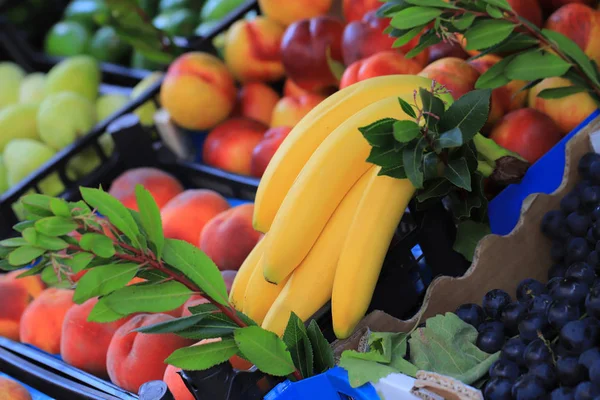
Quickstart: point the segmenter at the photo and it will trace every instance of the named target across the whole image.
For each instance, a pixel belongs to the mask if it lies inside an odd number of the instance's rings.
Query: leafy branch
[[[110,322],[138,312],[166,312],[180,307],[194,294],[202,295],[209,303],[189,308],[192,315],[149,326],[142,327],[137,330],[146,333],[173,333],[189,339],[221,338],[221,341],[177,350],[165,361],[186,370],[202,370],[227,361],[236,354],[254,364],[259,370],[274,376],[289,376],[296,381],[333,367],[333,352],[314,321],[306,328],[303,322],[292,312],[283,338],[258,326],[251,318],[237,310],[229,303],[225,283],[216,265],[199,249],[184,241],[164,238],[159,209],[149,192],[137,185],[136,195],[139,212],[128,209],[113,197],[99,189],[81,188],[83,201],[69,203],[61,199],[35,194],[21,199],[26,219],[13,227],[21,236],[0,241],[0,269],[13,270],[36,264],[19,276],[41,274],[43,279],[75,286],[74,301],[80,304],[93,297],[100,297],[87,319],[98,322]],[[75,284],[74,276],[86,271]],[[141,282],[133,283],[135,277],[141,278]]]

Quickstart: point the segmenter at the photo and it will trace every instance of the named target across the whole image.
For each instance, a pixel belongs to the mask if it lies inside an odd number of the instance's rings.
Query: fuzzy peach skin
[[[585,93],[579,93],[558,99],[544,99],[537,97],[537,94],[544,89],[563,87],[573,85],[570,81],[564,78],[555,77],[545,79],[530,90],[528,101],[529,106],[538,110],[548,115],[559,127],[564,135],[570,132],[576,127],[593,112],[597,109],[597,106],[589,94]]]
[[[76,304],[71,307],[66,313],[62,328],[60,351],[61,356],[65,362],[77,368],[102,378],[108,378],[106,366],[106,356],[110,342],[115,332],[132,317],[126,317],[116,321],[108,323],[88,322],[88,317],[91,311],[98,301],[98,298],[93,298],[88,300],[80,305]]]
[[[191,244],[197,246],[201,231],[206,223],[215,216],[230,208],[226,199],[216,192],[208,189],[191,189],[183,192],[172,199],[161,211],[164,233],[165,237],[170,238],[184,240]]]
[[[0,377],[0,400],[31,400],[32,398],[28,390],[22,385],[15,381],[8,378]]]
[[[19,275],[25,272],[25,270],[16,270],[0,275],[0,282],[14,282],[16,285],[23,286],[27,291],[31,297],[35,298],[47,287],[41,279],[40,275],[34,275],[21,278],[18,278]]]
[[[226,34],[224,46],[224,59],[227,66],[237,80],[242,82],[257,81],[276,81],[282,78],[284,74],[284,69],[281,57],[280,46],[284,32],[284,28],[274,21],[261,16],[249,21],[242,19],[233,24]]]
[[[360,21],[365,15],[371,11],[375,11],[383,4],[378,0],[343,0],[343,13],[345,20],[349,23],[355,21]]]
[[[326,98],[315,94],[309,94],[296,97],[283,97],[277,104],[274,109],[270,126],[273,128],[283,126],[293,127],[310,111],[318,104]]]
[[[176,123],[184,128],[192,130],[204,130],[212,127],[227,118],[234,107],[237,93],[233,76],[224,63],[218,58],[208,53],[196,52],[191,52],[178,57],[169,67],[161,87],[160,96],[161,103]]]
[[[139,184],[149,191],[160,209],[171,199],[184,190],[182,184],[173,176],[156,168],[144,167],[127,170],[113,181],[108,194],[110,194],[122,202],[128,208],[138,211],[135,190],[136,185]]]
[[[219,168],[231,172],[244,175],[250,175],[252,152],[254,148],[262,139],[269,126],[260,122],[246,118],[231,118],[215,127],[208,135],[203,145],[203,162],[211,166]]]
[[[258,82],[250,82],[243,85],[239,91],[236,106],[232,114],[234,116],[239,116],[255,120],[267,125],[270,123],[274,107],[280,98],[276,91],[264,83]]]
[[[160,314],[140,314],[132,318],[118,329],[114,334],[108,348],[107,355],[107,370],[111,381],[123,389],[136,393],[142,384],[151,380],[161,380],[164,375],[167,365],[164,361],[174,351],[180,348],[192,345],[193,341],[185,339],[174,334],[146,334],[133,331],[141,327],[173,320],[174,318],[168,315],[159,313]]]
[[[587,55],[598,63],[600,63],[600,13],[592,8],[584,4],[572,3],[564,6],[555,11],[546,21],[545,28],[561,33],[574,41]]]
[[[189,309],[190,307],[194,307],[202,304],[206,304],[210,301],[200,295],[193,295],[184,303],[183,308],[181,315],[181,317],[191,316],[192,314],[190,310]]]
[[[475,84],[480,75],[478,71],[464,60],[452,57],[448,57],[437,60],[423,69],[418,75],[426,77],[433,80],[446,87],[451,93],[454,99],[458,99],[468,92],[474,90]]]
[[[199,247],[203,251],[213,260],[220,270],[238,270],[243,262],[259,240],[261,234],[253,229],[252,223],[252,219],[254,208],[254,204],[244,204],[225,211],[215,217],[205,225],[200,237]]]
[[[279,0],[259,0],[258,2],[263,15],[272,20],[284,26],[288,25],[299,20],[320,16],[326,14],[331,7],[333,0],[296,0],[283,3]]]
[[[0,282],[0,336],[19,342],[20,319],[31,301],[31,297],[25,287],[14,282]]]
[[[259,143],[255,147],[252,153],[251,168],[251,175],[260,178],[262,176],[273,156],[284,140],[288,135],[292,128],[287,126],[278,126],[280,127],[271,128],[267,131]]]
[[[48,288],[37,297],[27,308],[22,316],[20,326],[20,338],[21,342],[30,344],[52,354],[59,354],[61,342],[62,326],[68,311],[75,303],[73,301],[73,291],[64,289]]]
[[[517,110],[506,115],[494,126],[490,137],[497,143],[507,149],[517,153],[527,160],[529,163],[533,164],[554,146],[562,137],[559,127],[546,115],[534,109],[528,108]]]
[[[365,59],[357,61],[352,64],[345,70],[340,83],[340,90],[355,83],[378,76],[389,75],[413,75],[417,74],[422,70],[422,66],[417,62],[411,59],[406,58],[403,54],[395,51],[385,51],[373,55]]]

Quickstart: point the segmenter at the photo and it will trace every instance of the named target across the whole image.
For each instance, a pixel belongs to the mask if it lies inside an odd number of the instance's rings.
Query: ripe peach
[[[227,118],[234,106],[236,97],[236,91],[234,79],[224,63],[216,57],[207,53],[197,52],[190,52],[179,57],[170,65],[161,87],[160,96],[161,103],[178,125],[191,130],[202,130],[210,128]]]
[[[31,400],[32,398],[28,390],[24,386],[17,382],[8,378],[0,377],[0,400]]]
[[[90,313],[93,308],[98,302],[98,298],[92,298],[79,305],[75,303],[67,312],[63,321],[60,349],[60,354],[64,361],[73,366],[87,372],[103,378],[108,377],[106,366],[106,356],[110,342],[115,332],[131,318],[128,317],[108,323],[91,322],[87,320]]]
[[[63,322],[68,311],[74,304],[73,300],[73,291],[64,289],[48,288],[41,293],[29,306],[22,315],[20,327],[20,339],[23,343],[27,343],[37,347],[51,354],[58,354],[60,351],[62,328]]]
[[[137,392],[140,386],[147,381],[162,379],[167,366],[164,361],[174,350],[194,344],[193,342],[173,334],[146,334],[133,331],[140,327],[168,321],[175,318],[165,314],[139,314],[128,321],[115,332],[108,348],[107,357],[107,370],[111,381],[123,389],[133,392]]]
[[[136,184],[140,184],[151,193],[159,208],[161,208],[171,199],[184,190],[182,185],[176,178],[169,174],[155,168],[143,167],[128,170],[123,173],[113,181],[109,191],[110,194],[118,199],[127,207],[134,210],[138,211],[135,193]]]
[[[46,286],[41,279],[40,275],[34,275],[21,278],[16,278],[21,274],[25,272],[25,270],[16,270],[0,275],[0,282],[13,282],[18,285],[23,286],[27,291],[31,297],[36,298],[46,287]]]
[[[267,125],[270,123],[273,110],[280,97],[271,87],[259,82],[251,82],[244,85],[238,93],[238,99],[232,115],[246,117],[263,123]]]
[[[324,97],[316,94],[310,94],[297,97],[283,97],[277,104],[274,109],[270,126],[273,127],[288,126],[293,127],[310,111],[324,99]]]
[[[555,77],[545,79],[530,90],[528,101],[529,107],[532,107],[548,115],[560,128],[563,134],[567,134],[580,124],[586,118],[597,109],[597,106],[591,97],[588,93],[580,93],[558,99],[544,99],[537,97],[537,94],[544,89],[568,86],[573,84],[565,78]]]
[[[424,68],[418,75],[426,77],[436,81],[447,88],[456,100],[468,92],[474,90],[474,85],[480,75],[478,71],[464,60],[452,57],[448,57],[436,61]]]
[[[0,335],[15,341],[19,340],[20,321],[23,314],[31,301],[31,296],[23,285],[19,285],[14,282],[4,281],[0,283]]]
[[[224,46],[224,59],[227,66],[234,76],[241,82],[256,81],[276,81],[283,77],[285,71],[281,60],[280,45],[285,29],[275,21],[262,17],[258,17],[252,20],[240,20],[233,24],[226,35]]]
[[[353,21],[360,21],[368,13],[372,11],[376,11],[382,4],[379,0],[343,0],[343,13],[345,20],[349,23]]]
[[[565,5],[570,4],[583,4],[587,5],[592,6],[598,1],[596,0],[539,0],[539,2],[544,11],[550,13],[560,8]]]
[[[195,398],[186,386],[182,378],[178,373],[182,370],[172,365],[167,365],[167,366],[162,379],[167,385],[175,400],[195,400]]]
[[[165,206],[161,211],[164,233],[165,237],[170,238],[184,240],[196,246],[197,246],[201,231],[206,223],[215,216],[221,212],[226,210],[230,207],[225,198],[216,192],[206,189],[194,189],[187,190],[176,196],[169,202]]]
[[[312,93],[300,87],[291,80],[292,79],[287,78],[285,81],[283,89],[283,96],[286,97],[297,97],[303,95],[310,94]]]
[[[525,108],[511,112],[503,117],[493,128],[490,136],[495,142],[509,150],[516,152],[532,164],[535,162],[554,146],[562,137],[559,127],[546,115],[534,109],[529,108]]]
[[[203,160],[206,164],[223,169],[230,172],[246,175],[250,174],[252,152],[254,148],[262,139],[269,126],[251,119],[243,118],[232,118],[215,127],[208,135],[203,146]]]
[[[259,0],[259,5],[262,12],[266,17],[286,26],[296,21],[308,18],[316,17],[322,15],[327,14],[332,4],[332,0],[298,0],[287,2],[284,4],[279,0]]]
[[[542,8],[537,0],[507,0],[507,1],[516,13],[534,24],[539,27],[541,27],[543,22]]]
[[[262,177],[263,174],[267,166],[275,153],[283,141],[287,136],[291,130],[291,128],[286,126],[279,126],[281,127],[270,128],[265,134],[262,140],[257,144],[252,153],[251,170],[251,175],[257,177]]]
[[[238,270],[243,262],[259,240],[260,233],[254,230],[252,224],[252,219],[254,208],[254,204],[244,204],[225,211],[215,217],[205,225],[200,237],[199,247],[210,257],[221,270]]]
[[[440,59],[450,57],[464,59],[468,59],[469,55],[462,46],[457,43],[449,41],[444,41],[429,47],[428,60],[427,64],[429,64]]]
[[[327,60],[328,53],[332,60],[342,63],[341,40],[344,27],[342,22],[334,17],[322,16],[296,22],[289,26],[285,32],[281,44],[281,54],[287,76],[293,80],[300,87],[311,92],[318,92],[332,86],[337,86],[338,82],[336,77],[331,70]]]
[[[189,309],[191,307],[197,306],[201,304],[204,304],[209,303],[209,300],[200,295],[193,295],[184,303],[182,312],[180,313],[182,318],[183,317],[184,317],[192,315],[192,314]]]
[[[411,59],[406,58],[403,54],[393,51],[383,51],[375,54],[367,58],[355,62],[346,69],[342,77],[340,84],[340,89],[344,88],[353,84],[373,77],[387,75],[403,74],[412,75],[417,74],[422,70],[422,66],[417,62]]]
[[[546,28],[563,34],[571,39],[592,59],[600,64],[600,14],[595,10],[584,4],[572,3],[563,6],[554,12],[548,19],[545,26]]]

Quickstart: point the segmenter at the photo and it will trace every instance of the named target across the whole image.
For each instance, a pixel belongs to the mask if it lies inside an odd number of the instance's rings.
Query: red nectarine
[[[179,181],[171,175],[155,168],[145,167],[128,170],[115,179],[110,188],[109,193],[120,201],[127,207],[134,210],[138,210],[135,193],[135,188],[137,184],[141,184],[145,189],[149,191],[160,209],[172,198],[183,191],[183,187]]]
[[[344,88],[358,82],[377,76],[403,74],[412,75],[418,74],[422,69],[421,65],[414,60],[405,58],[401,53],[394,51],[386,51],[377,53],[365,59],[357,61],[350,65],[343,74],[340,84],[340,89]]]
[[[280,127],[271,128],[266,132],[262,140],[257,144],[252,153],[251,170],[251,175],[257,177],[262,177],[265,170],[271,159],[283,141],[287,136],[291,130],[291,127],[283,126],[278,126]]]

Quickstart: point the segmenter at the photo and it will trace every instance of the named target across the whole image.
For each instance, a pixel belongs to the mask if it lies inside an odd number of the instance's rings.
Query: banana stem
[[[502,157],[508,156],[516,158],[522,161],[526,161],[522,157],[518,155],[518,154],[506,149],[499,145],[491,139],[485,137],[479,133],[478,133],[473,137],[473,141],[476,147],[479,154],[493,167],[495,167],[495,162]]]
[[[487,177],[491,176],[494,170],[494,166],[493,168],[489,163],[485,161],[479,160],[478,163],[477,171],[485,177],[487,178]]]

